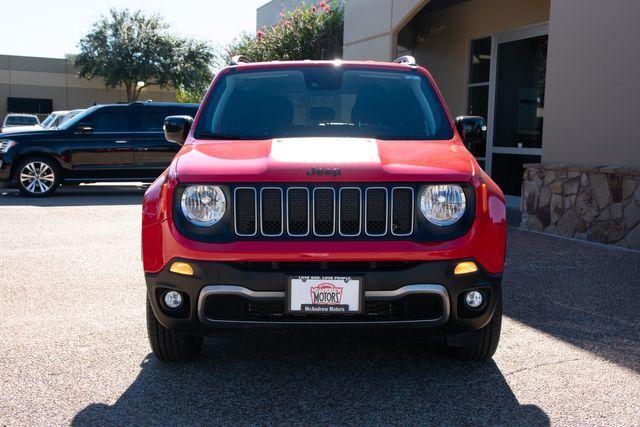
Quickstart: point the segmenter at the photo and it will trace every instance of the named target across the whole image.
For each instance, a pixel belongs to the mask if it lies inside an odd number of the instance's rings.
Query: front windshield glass
[[[45,128],[49,128],[52,123],[56,117],[56,115],[54,114],[50,114],[50,115],[45,118],[45,119],[41,124],[41,126]]]
[[[75,110],[65,114],[64,116],[59,117],[57,123],[58,121],[57,126],[60,127],[60,125],[71,119],[81,113],[84,110]]]
[[[294,137],[362,137],[382,139],[442,140],[453,138],[452,130],[442,105],[428,79],[416,70],[406,71],[341,67],[330,65],[325,66],[237,71],[233,71],[221,77],[205,105],[196,130],[196,138],[207,139],[264,139]]]
[[[63,130],[71,128],[77,124],[82,122],[85,118],[94,112],[100,106],[95,106],[87,109],[83,111],[74,117],[65,121],[59,125],[59,129],[63,129]]]

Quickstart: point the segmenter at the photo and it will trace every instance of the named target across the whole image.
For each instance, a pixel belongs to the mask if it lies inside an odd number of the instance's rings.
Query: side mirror
[[[456,127],[464,144],[473,144],[482,142],[486,135],[486,128],[487,130],[485,119],[479,116],[458,116],[455,120]]]
[[[193,118],[185,115],[179,116],[170,116],[165,118],[164,125],[164,129],[165,137],[167,141],[175,143],[179,145],[183,145],[185,141],[193,123]]]
[[[93,133],[95,129],[93,125],[90,123],[80,123],[77,127],[77,129],[80,133],[87,134]]]

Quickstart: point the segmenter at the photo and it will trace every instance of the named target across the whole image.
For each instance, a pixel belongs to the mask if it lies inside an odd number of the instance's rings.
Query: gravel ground
[[[640,253],[559,239],[510,228],[505,282],[505,316],[501,343],[493,362],[469,364],[449,360],[444,350],[404,336],[392,336],[297,332],[294,336],[275,333],[218,338],[205,341],[204,356],[192,363],[163,365],[150,354],[144,323],[144,282],[141,268],[139,238],[141,190],[132,187],[83,187],[64,190],[47,200],[23,199],[11,192],[0,192],[0,265],[2,300],[0,344],[0,425],[121,424],[165,425],[184,424],[386,424],[457,425],[493,424],[512,425],[640,425],[640,316],[638,298],[640,287]]]

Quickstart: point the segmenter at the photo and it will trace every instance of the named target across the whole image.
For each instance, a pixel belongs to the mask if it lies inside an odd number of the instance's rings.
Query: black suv
[[[184,115],[194,117],[198,109],[198,104],[136,102],[129,104],[100,105],[92,107],[64,123],[58,129],[6,134],[6,138],[0,133],[0,185],[15,186],[26,196],[46,196],[52,194],[61,183],[123,181],[133,181],[152,182],[169,164],[180,147],[166,140],[163,131],[164,117],[175,115]]]

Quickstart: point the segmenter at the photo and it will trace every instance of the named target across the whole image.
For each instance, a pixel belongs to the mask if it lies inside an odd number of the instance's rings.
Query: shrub
[[[254,34],[243,34],[226,47],[225,52],[227,61],[234,55],[245,55],[253,61],[321,59],[334,59],[342,57],[343,44],[344,10],[340,1],[326,0],[310,6],[305,4],[288,13],[281,13],[281,20],[273,26],[268,28],[262,28]]]

